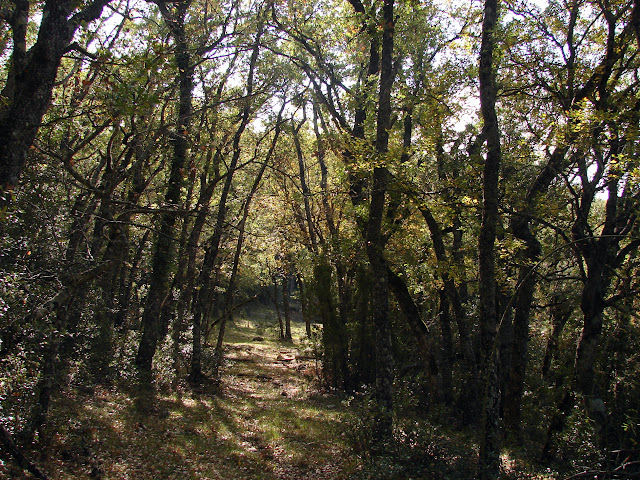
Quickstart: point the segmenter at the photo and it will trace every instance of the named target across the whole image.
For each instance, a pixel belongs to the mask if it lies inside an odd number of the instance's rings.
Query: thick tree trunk
[[[375,388],[378,411],[374,431],[374,444],[391,438],[393,427],[392,413],[393,409],[393,357],[391,337],[391,323],[389,315],[389,291],[387,265],[384,255],[386,240],[383,230],[383,218],[385,210],[386,197],[390,174],[385,166],[375,166],[373,170],[373,176],[370,195],[369,216],[365,230],[366,250],[373,276],[372,299],[374,334],[376,349],[376,383]],[[384,165],[384,157],[388,154],[389,132],[391,125],[391,91],[394,79],[393,65],[394,29],[395,24],[393,0],[385,0],[382,8],[383,16],[382,50],[380,64],[380,85],[375,148],[378,159],[382,160],[379,164]]]
[[[500,470],[499,387],[498,379],[499,351],[496,343],[499,325],[498,311],[496,301],[495,254],[495,242],[499,213],[499,170],[501,162],[500,134],[496,110],[497,96],[494,67],[495,31],[498,19],[498,0],[485,0],[482,33],[479,72],[481,111],[484,123],[483,131],[486,137],[487,151],[483,174],[483,198],[482,221],[478,245],[479,271],[479,316],[484,387],[482,434],[480,445],[479,474],[481,479],[497,478]]]
[[[603,322],[603,312],[605,305],[604,299],[608,282],[604,272],[606,259],[602,256],[598,259],[593,258],[589,270],[589,274],[582,293],[581,308],[583,315],[583,329],[578,342],[575,359],[575,372],[576,386],[584,398],[585,409],[593,421],[597,437],[601,447],[606,440],[607,418],[607,413],[600,389],[595,378],[595,369]]]
[[[29,12],[29,2],[22,0],[16,2],[11,17],[14,44],[8,78],[1,95],[7,99],[7,104],[0,107],[0,208],[10,201],[10,192],[18,183],[30,148],[40,127],[44,115],[49,107],[52,93],[62,56],[66,53],[78,27],[83,23],[89,23],[100,16],[103,8],[111,0],[95,0],[89,3],[81,10],[74,13],[75,2],[68,0],[47,0],[43,5],[41,22],[36,43],[26,52],[26,30]]]
[[[342,340],[340,337],[339,319],[336,313],[332,289],[332,270],[331,266],[325,257],[319,257],[318,261],[314,267],[315,292],[318,302],[318,312],[323,324],[323,331],[322,340],[324,352],[324,362],[325,376],[333,387],[337,388],[341,386],[344,376],[341,366],[343,365],[342,356],[345,353],[341,351],[340,345]]]
[[[583,316],[583,326],[576,350],[574,367],[576,387],[583,397],[585,410],[593,422],[599,447],[605,448],[607,440],[607,410],[596,378],[595,369],[603,325],[603,315],[606,304],[606,297],[615,266],[619,248],[620,237],[618,228],[624,228],[628,221],[635,225],[635,217],[619,216],[618,207],[618,180],[614,175],[608,182],[608,197],[605,208],[605,220],[601,235],[596,238],[589,232],[587,210],[581,210],[571,230],[587,265],[587,272],[581,296],[580,306]],[[595,198],[595,190],[584,189],[589,196],[583,200],[583,205],[589,206]]]
[[[529,322],[530,311],[536,283],[534,268],[541,251],[541,247],[538,241],[529,229],[529,215],[515,218],[510,225],[515,236],[526,242],[526,248],[522,259],[524,263],[519,270],[515,310],[513,320],[513,342],[511,346],[511,360],[507,378],[504,396],[504,410],[503,414],[505,427],[519,436],[521,417],[522,398],[524,393],[525,373],[528,360]],[[535,192],[535,196],[531,192],[527,197],[537,199],[540,192]],[[543,190],[546,191],[548,185],[544,185]]]

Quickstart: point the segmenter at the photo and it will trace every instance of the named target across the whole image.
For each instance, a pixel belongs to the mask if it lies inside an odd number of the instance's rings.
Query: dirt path
[[[162,393],[161,388],[146,396],[133,388],[95,386],[97,387],[71,389],[53,404],[50,441],[37,452],[30,452],[33,459],[54,480],[88,479],[116,480],[216,480],[220,479],[283,480],[295,479],[336,480],[351,478],[359,463],[349,447],[346,420],[349,414],[338,398],[319,391],[314,380],[314,360],[301,360],[297,349],[267,338],[257,338],[263,332],[248,324],[232,328],[220,384],[196,393],[189,389]],[[7,478],[23,479],[21,472],[3,470]]]
[[[313,359],[301,359],[297,349],[254,338],[251,343],[238,342],[230,345],[223,376],[224,394],[230,403],[241,412],[236,419],[246,450],[243,455],[250,457],[260,465],[263,473],[270,472],[263,478],[286,479],[337,479],[346,477],[345,469],[351,461],[345,456],[344,427],[341,423],[344,412],[339,400],[332,396],[321,394],[310,380],[314,377],[316,366]]]

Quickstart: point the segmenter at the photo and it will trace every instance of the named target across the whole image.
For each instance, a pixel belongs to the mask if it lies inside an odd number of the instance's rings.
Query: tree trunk
[[[312,217],[310,201],[311,194],[306,181],[306,168],[299,136],[299,131],[306,121],[304,119],[297,127],[293,128],[293,137],[298,161],[300,185],[303,194],[303,198],[305,213],[305,218],[308,230],[308,233],[311,244],[311,248],[314,253],[318,253],[318,242],[316,237],[316,233]]]
[[[374,431],[374,443],[380,443],[391,438],[393,427],[393,357],[391,337],[391,323],[389,315],[389,291],[386,261],[384,255],[386,240],[383,230],[383,218],[385,210],[386,196],[390,174],[385,166],[376,166],[373,170],[373,177],[370,195],[369,216],[365,230],[366,250],[373,276],[372,295],[372,303],[374,334],[376,350],[376,381],[375,388],[378,411]],[[380,84],[375,148],[377,158],[381,160],[380,164],[384,165],[389,143],[389,130],[391,126],[391,91],[394,79],[393,63],[394,33],[395,22],[394,13],[394,0],[385,0],[382,9],[383,15],[382,50],[380,64]]]
[[[535,287],[535,278],[531,264],[521,267],[519,275],[519,287],[513,320],[513,340],[510,367],[503,402],[503,415],[505,428],[519,436],[520,430],[522,400],[524,389],[526,368],[528,361],[529,323],[529,315]]]
[[[35,44],[26,52],[27,25],[29,16],[29,2],[21,0],[16,2],[10,20],[13,32],[13,49],[8,77],[1,96],[8,98],[6,105],[0,107],[0,208],[8,204],[11,190],[17,185],[26,161],[28,151],[33,142],[41,124],[42,119],[49,107],[53,89],[62,56],[66,53],[79,25],[89,23],[100,16],[103,8],[111,0],[95,0],[90,2],[81,10],[74,13],[75,3],[69,0],[47,0],[43,6],[40,26]]]
[[[308,301],[306,287],[304,280],[300,274],[297,274],[296,278],[300,295],[300,299],[301,311],[302,315],[305,325],[305,331],[307,338],[311,338],[312,333],[311,330],[311,321],[310,314],[308,310]]]
[[[607,415],[605,404],[602,398],[602,394],[595,378],[595,368],[603,322],[603,312],[605,305],[604,299],[607,283],[606,276],[603,271],[606,267],[604,259],[601,255],[599,260],[594,259],[589,269],[589,274],[582,293],[581,308],[583,315],[583,329],[578,342],[575,359],[576,386],[584,397],[585,407],[588,414],[594,422],[594,426],[600,447],[605,447],[602,443],[606,441]]]
[[[272,277],[272,282],[274,289],[273,298],[274,306],[276,310],[279,328],[279,339],[285,339],[285,334],[284,321],[283,323],[280,307],[280,303],[278,291],[278,279],[277,274],[272,274],[271,279]]]
[[[336,278],[338,298],[338,357],[341,363],[340,368],[344,390],[350,391],[353,387],[349,363],[349,347],[348,349],[349,337],[347,327],[349,317],[351,300],[351,294],[348,284],[346,267],[338,255],[333,260],[334,267],[336,272]]]
[[[46,423],[50,404],[51,396],[53,392],[56,369],[58,358],[58,353],[62,339],[62,331],[64,330],[66,321],[66,312],[62,309],[57,312],[57,319],[53,330],[44,349],[41,366],[40,378],[38,382],[37,391],[37,399],[36,403],[32,409],[29,420],[19,434],[20,441],[25,445],[33,444],[36,433],[41,432]]]
[[[343,353],[340,348],[340,336],[339,321],[336,312],[332,290],[332,269],[329,263],[325,257],[319,257],[314,269],[315,291],[318,303],[318,313],[323,324],[323,331],[322,340],[324,352],[324,364],[325,376],[334,388],[338,388],[342,382],[344,377],[341,368],[343,364],[341,357]]]
[[[453,367],[453,348],[451,326],[451,305],[455,306],[454,313],[458,316],[464,317],[463,309],[460,303],[456,287],[447,269],[448,263],[442,230],[427,206],[423,205],[420,210],[430,232],[436,258],[439,266],[440,276],[444,284],[439,293],[440,308],[438,313],[442,340],[441,358],[442,400],[447,404],[451,404],[453,397],[453,383],[452,379]],[[461,344],[465,344],[468,337],[467,332],[463,329],[460,333]],[[467,360],[470,353],[463,348],[463,354]]]
[[[190,364],[190,380],[196,384],[200,383],[202,376],[202,310],[195,307],[198,296],[198,290],[195,283],[197,273],[196,260],[201,234],[210,211],[209,205],[215,188],[218,182],[217,178],[211,179],[207,182],[206,176],[203,172],[201,179],[201,187],[198,202],[198,211],[189,239],[188,245],[186,282],[180,295],[179,308],[187,309],[190,303],[193,311],[192,322],[192,352]],[[217,170],[218,163],[221,159],[221,150],[219,147],[213,158],[213,170]],[[179,310],[178,314],[183,315]]]
[[[439,372],[441,380],[441,397],[445,405],[451,405],[453,398],[453,348],[452,341],[451,320],[449,299],[446,291],[442,288],[439,293],[439,310],[438,314],[440,326],[441,341],[442,343]]]
[[[419,353],[427,383],[428,396],[432,398],[437,398],[439,391],[437,377],[437,369],[429,329],[422,319],[420,310],[412,298],[405,282],[394,272],[388,269],[389,285],[393,294],[417,341],[419,348]]]
[[[282,295],[283,309],[285,324],[285,329],[284,340],[287,342],[292,342],[291,321],[289,286],[289,278],[285,271],[282,277]]]
[[[498,19],[498,0],[485,0],[483,17],[479,72],[481,112],[484,123],[483,131],[486,137],[487,151],[483,174],[483,198],[482,221],[478,244],[479,272],[479,316],[482,356],[482,373],[484,381],[484,393],[482,431],[479,462],[479,475],[482,480],[498,477],[500,468],[499,395],[498,372],[499,354],[496,342],[499,324],[496,302],[495,254],[495,242],[499,213],[499,172],[501,161],[500,135],[496,110],[497,96],[494,67],[495,31]]]
[[[369,385],[373,383],[375,370],[374,362],[375,350],[372,334],[371,317],[370,311],[371,303],[371,276],[369,271],[363,263],[356,267],[357,269],[355,276],[355,292],[353,296],[354,309],[353,307],[354,337],[352,340],[350,354],[352,361],[351,381],[356,385]]]
[[[175,129],[172,135],[173,154],[167,188],[164,199],[164,205],[168,211],[160,216],[160,227],[156,241],[152,263],[152,275],[142,319],[142,334],[135,362],[137,367],[143,372],[150,372],[161,329],[161,318],[164,304],[169,294],[171,269],[175,258],[174,237],[175,225],[178,215],[170,210],[179,207],[183,175],[188,149],[188,133],[192,117],[192,100],[194,67],[192,63],[184,25],[187,11],[191,0],[179,3],[175,14],[169,11],[164,1],[158,0],[157,2],[165,22],[168,26],[176,44],[175,60],[178,73],[180,95],[178,116]]]
[[[529,332],[529,323],[530,311],[535,289],[535,271],[542,249],[539,241],[531,230],[530,225],[534,217],[534,211],[541,197],[546,194],[553,180],[560,174],[566,163],[567,148],[563,146],[555,149],[544,168],[540,172],[528,190],[525,198],[524,207],[512,218],[510,228],[515,237],[525,242],[525,249],[521,257],[522,264],[519,269],[514,318],[513,322],[514,338],[512,349],[512,360],[509,371],[508,380],[504,395],[504,418],[505,428],[519,436],[520,432],[522,399],[524,391],[525,374],[527,363]]]
[[[0,443],[4,448],[14,459],[19,467],[29,472],[40,480],[46,480],[49,478],[38,469],[36,465],[31,462],[26,458],[3,425],[0,425]]]
[[[544,355],[541,374],[543,379],[548,380],[550,376],[551,368],[551,364],[555,357],[558,349],[558,343],[565,325],[573,312],[573,307],[567,299],[554,295],[553,300],[554,303],[551,307],[551,325],[552,329],[547,342]]]
[[[173,323],[171,332],[173,369],[175,374],[172,384],[177,385],[182,367],[182,335],[186,327],[185,322],[186,304],[190,299],[191,292],[187,295],[185,295],[189,265],[188,258],[191,251],[195,246],[190,246],[190,236],[191,218],[185,215],[183,219],[179,245],[178,264],[174,282],[175,288],[179,293],[175,308],[176,317]],[[195,186],[195,181],[189,183],[185,200],[183,204],[183,210],[187,210],[190,206],[193,198]]]
[[[338,297],[339,329],[337,341],[338,355],[343,385],[346,390],[351,390],[353,386],[349,364],[349,355],[347,327],[350,312],[351,298],[351,293],[348,282],[348,275],[347,268],[340,255],[334,255],[329,258],[335,269]],[[319,110],[313,105],[314,119],[313,126],[317,147],[317,158],[321,173],[320,183],[322,208],[330,236],[330,242],[327,250],[338,249],[340,240],[338,229],[335,222],[328,189],[328,171],[325,159],[325,146],[319,130],[318,119],[322,123],[322,127],[326,132],[326,126]]]

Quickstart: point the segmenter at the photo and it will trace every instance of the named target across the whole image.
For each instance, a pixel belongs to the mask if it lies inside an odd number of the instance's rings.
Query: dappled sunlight
[[[227,357],[221,370],[221,384],[212,392],[171,393],[157,390],[144,399],[139,392],[98,386],[83,392],[71,390],[54,405],[56,435],[48,452],[48,459],[42,462],[53,479],[133,479],[151,478],[180,480],[187,479],[330,479],[349,478],[355,462],[345,436],[340,434],[345,411],[339,400],[322,394],[305,371],[305,363],[297,360],[297,351],[293,345],[284,346],[262,337],[255,341],[257,326],[248,321],[239,326],[232,326],[227,347]]]

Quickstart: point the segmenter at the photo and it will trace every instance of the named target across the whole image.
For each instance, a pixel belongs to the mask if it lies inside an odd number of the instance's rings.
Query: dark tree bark
[[[290,303],[289,282],[289,277],[287,269],[283,272],[282,281],[282,298],[284,318],[285,328],[284,337],[283,339],[287,342],[292,342],[291,319]]]
[[[525,249],[521,256],[523,263],[519,269],[513,325],[514,336],[512,348],[512,359],[508,375],[507,385],[504,394],[504,420],[505,428],[519,435],[522,401],[527,363],[529,332],[529,320],[536,282],[535,269],[541,253],[541,246],[535,235],[531,230],[531,224],[535,215],[535,207],[542,196],[546,194],[551,184],[558,176],[566,166],[567,147],[559,147],[553,153],[530,187],[525,198],[524,207],[512,218],[510,227],[515,237],[525,242]]]
[[[142,319],[142,334],[135,362],[141,372],[150,372],[161,329],[161,317],[164,304],[169,294],[171,269],[175,259],[175,248],[174,244],[175,226],[178,216],[176,212],[170,211],[180,206],[180,194],[183,181],[183,170],[186,163],[188,146],[188,133],[192,118],[192,98],[194,69],[184,25],[190,1],[181,2],[175,6],[175,12],[170,11],[168,5],[162,0],[157,0],[157,4],[176,44],[175,62],[178,70],[179,96],[178,119],[171,139],[173,151],[167,188],[164,199],[164,205],[167,210],[160,217],[160,226],[154,249],[151,280]]]
[[[565,325],[573,312],[574,308],[568,300],[557,295],[553,295],[553,304],[550,308],[551,312],[551,325],[552,329],[547,342],[544,355],[541,374],[543,379],[548,380],[550,376],[552,362],[555,358],[558,350],[558,343]]]
[[[424,205],[420,209],[430,231],[431,236],[437,261],[440,266],[441,276],[444,285],[439,293],[440,305],[438,314],[440,321],[442,344],[441,362],[442,378],[442,398],[445,403],[450,404],[453,398],[452,375],[453,349],[451,327],[451,316],[450,311],[452,304],[457,304],[459,300],[456,287],[447,270],[447,257],[442,230],[428,207]],[[463,309],[461,305],[456,305],[456,313]],[[461,333],[461,343],[465,342],[465,335]],[[465,352],[463,347],[463,355],[468,359],[468,352]]]
[[[350,354],[352,362],[351,380],[354,385],[371,385],[375,377],[375,351],[373,338],[373,329],[371,325],[371,314],[370,310],[371,304],[370,300],[371,296],[371,278],[370,273],[364,264],[360,264],[357,268],[355,276],[355,291],[353,297],[353,318],[355,323],[354,330],[354,337],[351,343]]]
[[[501,161],[500,133],[496,111],[497,90],[495,80],[494,53],[496,41],[495,34],[498,18],[498,0],[485,0],[481,44],[479,72],[481,112],[484,123],[483,132],[485,134],[487,150],[483,173],[483,197],[482,220],[478,244],[479,272],[479,316],[484,387],[484,399],[479,464],[479,475],[481,479],[497,478],[500,470],[500,432],[499,421],[498,348],[496,342],[500,322],[496,302],[495,253],[496,230],[499,218],[499,172]]]
[[[18,438],[22,444],[28,445],[33,443],[37,432],[41,432],[46,423],[49,411],[50,403],[53,392],[58,356],[62,338],[62,332],[66,325],[66,312],[64,308],[57,311],[57,317],[50,335],[44,348],[40,371],[40,376],[37,388],[37,399],[35,404],[30,413],[30,417],[23,430],[19,432]]]
[[[522,401],[527,361],[527,348],[529,340],[529,315],[535,287],[535,277],[533,271],[533,265],[528,265],[520,268],[518,280],[519,292],[518,290],[512,325],[513,335],[511,349],[511,358],[503,399],[503,416],[505,428],[519,435]]]
[[[315,292],[318,302],[318,312],[323,324],[323,334],[322,339],[324,351],[324,366],[328,380],[334,388],[344,387],[345,380],[348,378],[347,355],[344,330],[336,309],[332,287],[332,268],[326,257],[320,256],[314,267]]]
[[[391,437],[393,428],[392,412],[393,406],[393,357],[391,337],[391,323],[389,315],[389,291],[387,265],[384,255],[386,236],[383,231],[383,220],[385,209],[386,197],[390,174],[385,166],[374,166],[370,196],[369,215],[365,229],[366,250],[373,276],[372,299],[374,334],[376,349],[376,398],[378,405],[378,412],[374,433],[374,441],[380,442]],[[389,134],[391,123],[391,92],[394,79],[393,61],[394,33],[394,0],[385,0],[382,9],[383,32],[382,37],[382,50],[380,64],[380,83],[375,148],[378,159],[382,161],[388,152]]]
[[[422,367],[427,379],[427,394],[431,397],[437,398],[439,391],[437,376],[438,372],[429,329],[422,319],[420,310],[413,299],[406,284],[401,277],[388,268],[389,286],[418,343],[420,352],[420,359],[422,363]]]
[[[616,240],[601,238],[587,261],[588,267],[588,275],[583,289],[580,307],[583,315],[583,327],[578,343],[575,358],[575,376],[577,389],[584,395],[585,409],[594,422],[595,430],[602,448],[606,439],[607,413],[601,390],[595,378],[595,367],[603,324],[603,314],[606,304],[605,300],[611,277],[611,251]]]
[[[41,480],[47,480],[48,478],[45,474],[38,469],[37,466],[27,459],[4,426],[0,425],[0,443],[4,448],[13,458],[19,467],[31,473],[37,478]]]
[[[13,37],[13,49],[8,77],[2,93],[7,103],[0,108],[0,208],[9,202],[10,191],[18,184],[30,148],[40,127],[44,115],[48,109],[61,58],[69,49],[74,36],[80,25],[91,22],[100,16],[103,8],[111,0],[96,0],[88,2],[76,2],[69,0],[47,0],[42,7],[42,19],[35,44],[27,52],[26,47],[27,26],[30,2],[23,0],[14,2],[15,7],[9,19]]]

